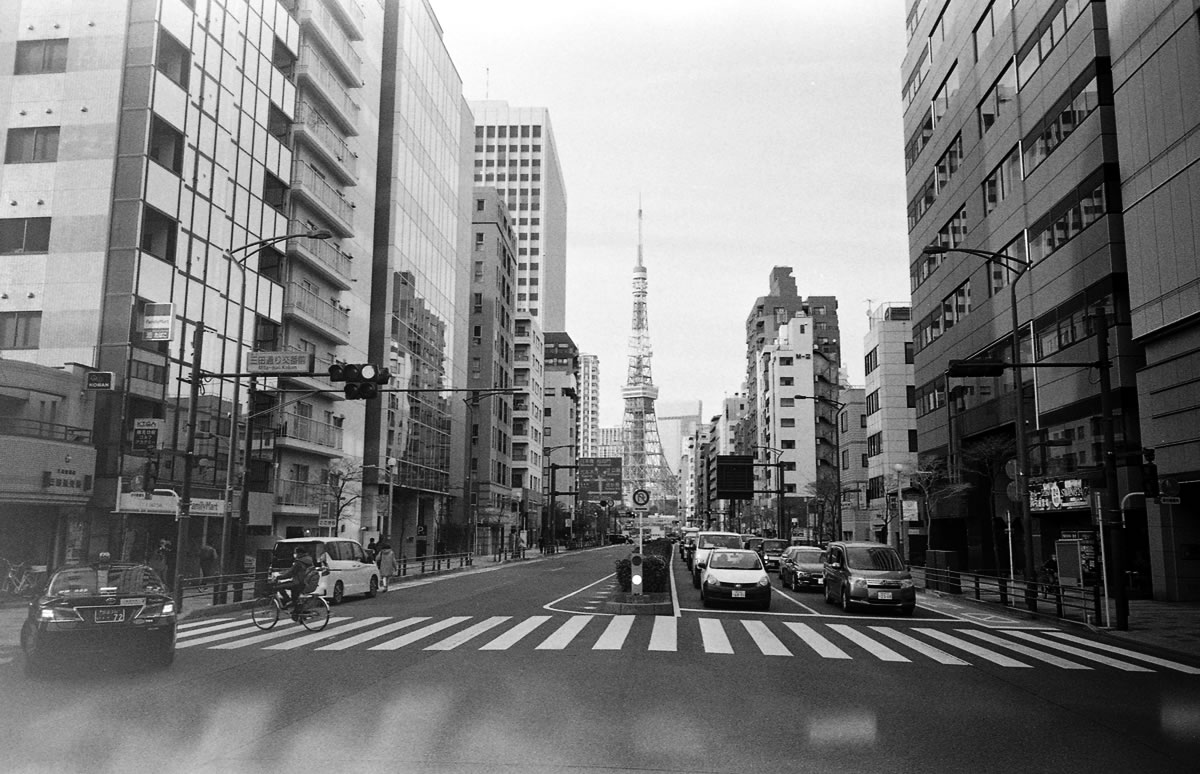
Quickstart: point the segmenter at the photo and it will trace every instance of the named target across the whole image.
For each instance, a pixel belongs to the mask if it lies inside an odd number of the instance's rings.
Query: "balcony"
[[[285,379],[289,382],[300,385],[307,389],[316,390],[329,390],[335,387],[328,379],[328,368],[335,362],[333,358],[327,356],[323,357],[317,355],[314,359],[314,376],[300,376],[296,375],[280,376],[281,381]],[[285,344],[281,350],[288,352],[307,352],[311,351],[291,344]],[[327,397],[342,399],[341,393],[329,393]]]
[[[319,483],[286,479],[280,479],[276,482],[275,493],[275,504],[289,511],[301,510],[305,512],[316,513],[320,508],[330,497],[329,487]]]
[[[301,259],[312,268],[316,270],[328,281],[341,290],[349,290],[352,280],[352,259],[340,251],[337,245],[328,240],[300,238],[287,241],[287,254]],[[308,225],[294,220],[289,223],[289,232],[294,233],[305,233],[308,229]]]
[[[363,31],[365,23],[365,15],[357,0],[326,0],[341,23],[345,32],[350,39],[357,41],[364,40]]]
[[[343,428],[285,411],[279,414],[281,421],[277,428],[275,440],[277,448],[291,448],[323,454],[333,457],[341,455]]]
[[[349,316],[348,312],[323,299],[315,293],[297,283],[289,283],[284,305],[284,313],[293,315],[296,319],[340,344],[347,344],[349,340]]]
[[[357,125],[360,109],[344,85],[341,79],[323,59],[318,50],[308,45],[302,46],[301,57],[296,69],[302,94],[306,96],[310,94],[316,95],[329,109],[327,115],[339,123],[346,134],[358,135]]]
[[[298,21],[303,25],[307,24],[306,30],[319,40],[325,49],[329,52],[331,61],[339,68],[346,79],[353,82],[361,82],[362,60],[354,50],[350,39],[327,5],[321,0],[300,0],[297,15]]]
[[[354,236],[354,205],[342,195],[341,191],[336,188],[307,164],[298,164],[293,171],[291,192],[294,201],[299,199],[318,212],[329,222],[330,228],[337,236],[348,238]]]
[[[356,185],[358,178],[358,157],[320,111],[309,102],[299,101],[296,120],[292,125],[293,136],[301,140],[337,174],[344,185]]]

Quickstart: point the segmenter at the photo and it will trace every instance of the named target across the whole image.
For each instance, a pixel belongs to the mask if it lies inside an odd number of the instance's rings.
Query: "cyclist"
[[[292,567],[274,579],[270,584],[272,589],[279,592],[282,598],[284,609],[292,608],[291,616],[293,620],[298,620],[300,596],[305,590],[306,581],[310,572],[315,570],[315,561],[309,554],[308,549],[303,546],[297,546],[294,550],[294,561]]]

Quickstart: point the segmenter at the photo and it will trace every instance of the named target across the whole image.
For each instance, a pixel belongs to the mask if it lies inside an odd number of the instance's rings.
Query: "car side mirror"
[[[705,569],[707,565],[705,564],[707,563],[697,563],[696,566],[700,569]]]
[[[840,562],[832,561],[828,563],[828,566],[833,569],[839,569],[841,566]]]

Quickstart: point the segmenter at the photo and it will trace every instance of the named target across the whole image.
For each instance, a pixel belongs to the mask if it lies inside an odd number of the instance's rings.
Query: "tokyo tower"
[[[653,384],[651,372],[651,349],[648,326],[647,301],[647,271],[643,264],[642,227],[642,211],[639,203],[637,261],[633,274],[633,304],[632,333],[629,340],[629,360],[626,384],[623,388],[624,410],[622,429],[623,451],[623,494],[626,504],[631,503],[633,489],[644,488],[651,493],[651,506],[662,512],[666,511],[666,501],[677,501],[677,482],[664,456],[658,430],[655,409],[658,388]]]

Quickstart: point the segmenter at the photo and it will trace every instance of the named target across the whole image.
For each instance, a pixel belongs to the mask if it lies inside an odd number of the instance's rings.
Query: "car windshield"
[[[742,548],[740,536],[734,535],[709,535],[701,537],[700,548]]]
[[[709,569],[735,569],[750,570],[761,569],[761,562],[757,554],[746,552],[736,552],[714,551],[709,563]]]
[[[787,541],[770,539],[762,541],[762,550],[767,553],[781,553],[787,546]]]
[[[905,567],[897,552],[889,546],[882,546],[859,547],[847,547],[847,565],[857,569],[891,571],[903,571]]]
[[[273,567],[291,567],[294,561],[294,552],[297,547],[302,546],[306,548],[310,557],[319,557],[325,553],[324,544],[318,540],[309,542],[277,543],[274,548],[271,562]]]
[[[165,587],[162,581],[153,569],[144,565],[135,566],[103,567],[77,567],[64,569],[55,574],[48,588],[47,595],[54,596],[113,594],[143,594],[149,592],[166,593]]]
[[[824,562],[825,558],[825,551],[818,548],[801,548],[794,551],[794,560],[799,563],[814,564],[819,564]]]

